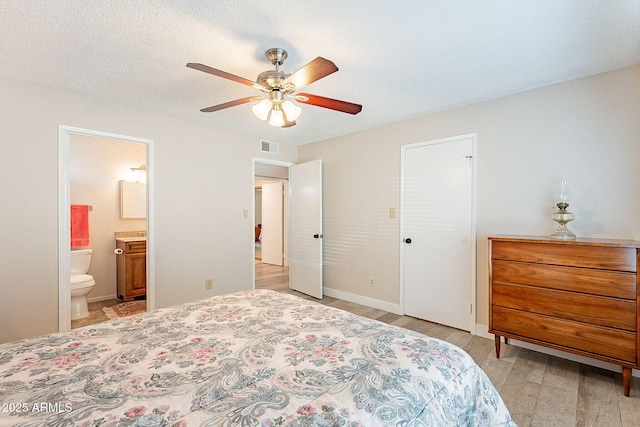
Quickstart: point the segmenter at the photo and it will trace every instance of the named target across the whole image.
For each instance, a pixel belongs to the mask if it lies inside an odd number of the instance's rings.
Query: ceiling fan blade
[[[219,70],[199,63],[187,63],[186,66],[193,69],[207,73],[230,80],[235,82],[254,87],[260,89],[266,89],[261,85],[253,81]]]
[[[288,128],[296,125],[296,121],[289,121],[286,114],[284,110],[282,112],[283,114],[283,118],[285,122],[285,124],[280,127],[282,128]]]
[[[260,99],[260,97],[247,97],[216,105],[206,108],[199,110],[205,112],[213,112],[239,105],[254,101]]]
[[[283,87],[289,84],[294,84],[294,90],[298,90],[312,83],[337,71],[338,71],[338,67],[331,61],[320,57],[319,56],[292,74],[282,82]]]
[[[296,94],[295,96],[296,101],[307,104],[355,115],[359,113],[362,109],[362,105],[334,99],[310,94],[305,93]]]

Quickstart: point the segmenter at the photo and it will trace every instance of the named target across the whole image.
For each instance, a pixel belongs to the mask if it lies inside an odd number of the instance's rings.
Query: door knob
[[[321,234],[315,234],[312,236],[316,239],[323,238],[323,235]]]
[[[412,240],[411,238],[406,238],[402,241],[404,241],[404,243],[409,244],[411,244]]]

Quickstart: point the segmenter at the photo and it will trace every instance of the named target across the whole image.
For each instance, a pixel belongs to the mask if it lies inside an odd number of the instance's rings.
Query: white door
[[[289,286],[293,289],[319,299],[323,298],[322,253],[322,166],[321,159],[293,166],[290,169],[289,181],[290,191],[289,205],[290,237],[289,252],[290,256],[289,269]]]
[[[475,252],[473,190],[473,151],[475,136],[449,138],[422,144],[413,144],[403,147],[403,185],[402,192],[404,284],[404,312],[408,315],[468,331],[474,330],[472,295],[474,291]]]
[[[279,266],[283,266],[283,199],[283,186],[282,182],[276,182],[262,185],[262,237],[261,241],[262,245],[262,262]]]

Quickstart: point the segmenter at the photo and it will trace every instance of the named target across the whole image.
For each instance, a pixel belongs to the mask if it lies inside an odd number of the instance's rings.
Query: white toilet
[[[75,320],[87,317],[89,314],[86,296],[93,289],[95,282],[93,276],[86,274],[90,265],[92,249],[79,249],[77,250],[71,250],[70,260],[71,274],[71,319]]]

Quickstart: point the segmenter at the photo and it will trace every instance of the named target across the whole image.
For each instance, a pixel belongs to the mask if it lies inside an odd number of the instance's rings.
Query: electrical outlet
[[[206,279],[205,282],[205,290],[211,290],[213,287],[213,279]]]
[[[375,285],[375,281],[374,277],[370,277],[369,282],[370,286],[374,287]]]

